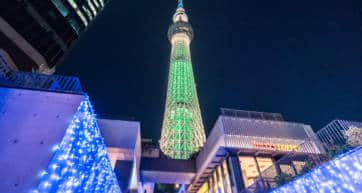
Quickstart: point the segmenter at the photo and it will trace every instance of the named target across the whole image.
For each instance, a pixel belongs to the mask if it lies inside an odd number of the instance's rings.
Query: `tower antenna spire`
[[[177,8],[183,8],[183,0],[178,0],[178,4]]]

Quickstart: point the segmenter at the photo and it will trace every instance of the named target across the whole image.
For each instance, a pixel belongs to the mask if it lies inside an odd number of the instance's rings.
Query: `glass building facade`
[[[242,182],[242,188],[246,188],[254,185],[260,183],[265,183],[262,185],[270,187],[275,187],[278,185],[276,180],[279,175],[284,174],[291,176],[302,174],[302,170],[306,163],[306,160],[302,159],[298,160],[291,160],[288,162],[277,164],[274,163],[278,160],[271,155],[258,156],[241,154],[237,156],[238,163],[237,167],[240,171],[234,173],[240,172],[241,176],[241,179],[235,178],[235,177],[231,171],[232,167],[228,161],[229,158],[224,159],[220,164],[221,165],[216,166],[207,179],[201,186],[197,191],[197,193],[230,193],[235,192],[235,185],[232,184],[233,178]],[[259,180],[265,178],[263,182]]]
[[[10,56],[16,65],[16,70],[25,71],[34,71],[42,73],[50,74],[54,72],[54,68],[63,58],[66,53],[80,36],[88,27],[103,9],[109,0],[50,0],[46,1],[32,0],[23,1],[3,0],[0,7],[0,43],[2,47]]]

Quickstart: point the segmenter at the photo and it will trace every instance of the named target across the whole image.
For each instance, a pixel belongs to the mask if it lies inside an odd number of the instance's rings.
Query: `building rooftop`
[[[254,111],[239,110],[226,108],[220,108],[221,112],[221,115],[235,117],[247,118],[254,119],[270,120],[279,121],[284,121],[284,120],[281,114],[277,113],[260,112]]]
[[[40,74],[36,73],[24,72],[16,72],[11,70],[8,66],[6,62],[5,57],[4,59],[0,53],[0,86],[14,88],[18,88],[36,90],[49,91],[69,93],[76,94],[84,94],[81,84],[78,78],[69,76],[51,75]]]

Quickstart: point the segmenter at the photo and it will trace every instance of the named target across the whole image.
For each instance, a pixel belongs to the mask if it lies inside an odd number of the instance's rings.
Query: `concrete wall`
[[[107,153],[110,159],[115,172],[118,179],[119,183],[124,191],[130,190],[131,191],[136,191],[138,187],[140,175],[139,174],[141,151],[140,122],[132,121],[115,120],[105,119],[98,119],[98,126],[100,127],[102,135],[104,138],[107,148]],[[125,179],[129,179],[126,182]]]
[[[47,168],[49,162],[53,155],[52,147],[61,141],[68,125],[76,111],[84,95],[69,94],[21,89],[4,88],[0,87],[0,183],[0,193],[26,193],[37,186],[39,182],[39,173],[43,170]]]

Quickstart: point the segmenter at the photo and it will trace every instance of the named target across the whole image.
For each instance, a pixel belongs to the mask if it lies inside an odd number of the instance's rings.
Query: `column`
[[[235,193],[241,192],[244,188],[244,185],[241,170],[239,161],[237,155],[232,155],[226,159],[228,159],[228,162],[230,173],[229,173],[231,181],[232,192]]]

